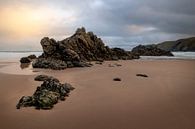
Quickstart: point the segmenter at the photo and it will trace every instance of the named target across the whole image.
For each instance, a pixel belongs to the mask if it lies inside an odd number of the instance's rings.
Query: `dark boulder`
[[[36,59],[36,55],[30,55],[27,57],[22,57],[20,60],[21,63],[31,63],[32,61],[32,60]]]
[[[31,63],[31,59],[27,57],[22,57],[20,60],[21,63]]]
[[[115,78],[114,77],[113,81],[121,81],[121,78],[117,78],[119,77]]]

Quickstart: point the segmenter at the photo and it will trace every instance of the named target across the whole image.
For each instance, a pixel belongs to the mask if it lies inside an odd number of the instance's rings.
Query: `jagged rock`
[[[52,80],[56,82],[60,82],[59,81],[58,79],[51,76],[43,75],[39,75],[35,77],[34,80],[37,81],[41,81]]]
[[[166,51],[159,48],[155,45],[145,45],[147,46],[141,45],[140,45],[136,46],[136,47],[132,49],[132,53],[134,53],[134,55],[143,56],[173,56],[173,55],[170,51]]]
[[[47,62],[46,64],[48,64],[48,63],[47,58],[51,58],[54,60],[59,60],[65,62],[67,65],[67,67],[87,67],[90,65],[86,65],[85,61],[101,61],[108,60],[129,59],[133,59],[136,57],[129,52],[119,48],[115,48],[111,49],[107,46],[104,45],[103,41],[99,38],[92,32],[86,32],[85,28],[83,26],[82,28],[78,28],[75,33],[72,36],[61,41],[56,41],[47,37],[45,37],[41,40],[41,44],[43,49],[43,54],[37,59],[36,60],[33,66],[33,67],[38,68],[45,68],[58,69],[62,69],[60,68],[52,68],[50,64],[54,65],[55,64],[50,62],[49,65],[43,65],[41,64]]]
[[[22,57],[20,60],[21,63],[30,63],[31,61],[31,59],[27,57]]]
[[[59,100],[65,100],[65,97],[69,94],[71,90],[74,90],[74,87],[68,83],[62,84],[59,81],[59,80],[53,77],[49,76],[42,75],[35,78],[39,78],[39,80],[43,81],[42,85],[37,87],[37,88],[33,95],[31,96],[24,96],[21,98],[16,106],[17,109],[20,109],[20,107],[28,107],[33,106],[37,108],[38,109],[51,109],[58,101]]]

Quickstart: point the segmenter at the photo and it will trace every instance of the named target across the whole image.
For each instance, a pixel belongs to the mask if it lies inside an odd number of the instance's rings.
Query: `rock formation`
[[[157,47],[164,50],[171,51],[186,51],[195,52],[195,37],[190,37],[192,38],[180,39],[176,41],[168,41],[161,43],[157,44]]]
[[[59,100],[65,100],[65,98],[70,92],[70,91],[74,89],[71,85],[67,83],[63,84],[60,83],[59,80],[53,77],[44,75],[40,75],[36,77],[35,76],[35,80],[39,81],[43,81],[42,85],[37,87],[37,88],[33,95],[31,96],[24,96],[21,98],[16,106],[17,109],[20,109],[20,107],[28,107],[33,106],[37,108],[38,109],[51,109],[55,103],[56,104],[58,101]]]
[[[136,54],[134,55],[143,56],[173,56],[173,54],[169,51],[163,50],[159,48],[155,45],[140,45],[136,46],[136,47],[132,49],[132,53]]]
[[[122,49],[117,48],[111,49],[103,43],[103,41],[99,38],[92,32],[86,32],[85,28],[82,27],[77,29],[74,35],[61,41],[57,41],[51,38],[45,37],[41,40],[41,44],[43,49],[43,54],[37,59],[33,62],[33,67],[36,68],[44,68],[59,69],[63,69],[67,67],[87,67],[92,65],[89,65],[88,61],[109,60],[127,59],[131,59],[140,58],[137,56],[131,55],[133,54]],[[60,65],[55,64],[56,60]]]

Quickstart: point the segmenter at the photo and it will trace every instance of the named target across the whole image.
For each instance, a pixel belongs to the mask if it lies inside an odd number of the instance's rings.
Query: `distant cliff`
[[[180,39],[176,41],[168,41],[157,44],[157,47],[164,50],[171,51],[191,51],[195,52],[195,37],[190,37],[192,38]]]

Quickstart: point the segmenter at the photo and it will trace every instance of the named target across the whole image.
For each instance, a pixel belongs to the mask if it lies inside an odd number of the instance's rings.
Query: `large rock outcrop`
[[[163,50],[159,48],[155,45],[140,45],[136,46],[136,47],[132,49],[132,53],[136,54],[134,55],[143,56],[173,56],[173,54],[169,51]]]
[[[171,51],[184,51],[195,52],[195,37],[190,37],[192,38],[180,39],[176,41],[168,41],[161,43],[157,44],[157,47],[164,50]]]
[[[137,56],[135,56],[128,52],[119,48],[111,49],[103,43],[103,41],[99,38],[92,32],[86,32],[85,28],[82,27],[77,29],[74,35],[61,41],[56,41],[56,40],[45,37],[41,40],[41,44],[43,49],[43,53],[38,59],[33,62],[33,67],[38,68],[45,68],[58,69],[62,69],[66,68],[64,64],[67,64],[67,67],[81,67],[90,66],[86,61],[109,60],[127,59],[131,59],[140,58]],[[62,61],[63,63],[63,67],[55,65],[54,63],[57,59],[58,62]]]
[[[39,81],[43,81],[42,85],[37,87],[37,88],[33,95],[31,96],[24,96],[21,98],[16,106],[17,109],[19,109],[22,107],[29,107],[33,106],[38,109],[51,109],[54,105],[55,104],[60,100],[65,100],[65,97],[69,94],[71,90],[74,90],[74,88],[68,83],[61,84],[58,79],[55,78],[50,76],[42,75],[40,75],[34,78],[36,79],[34,80]]]

